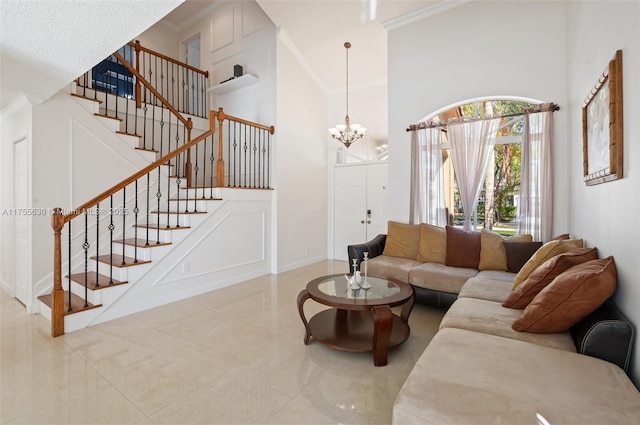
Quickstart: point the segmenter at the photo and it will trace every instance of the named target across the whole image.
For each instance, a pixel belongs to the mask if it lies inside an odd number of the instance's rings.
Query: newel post
[[[225,118],[225,115],[221,106],[218,111],[218,124],[219,128],[218,135],[218,149],[217,172],[217,182],[216,187],[223,187],[225,182],[224,170],[223,149],[223,122]]]
[[[142,105],[141,84],[137,77],[136,79],[135,86],[135,93],[136,107],[141,109]],[[135,42],[135,52],[136,58],[135,63],[136,71],[140,74],[140,59],[139,57],[141,49],[141,44],[137,39]]]
[[[51,335],[54,337],[59,336],[64,334],[64,291],[62,285],[62,264],[61,233],[64,226],[64,216],[60,208],[55,208],[52,217],[52,225],[54,232],[54,259],[52,299],[51,326]]]

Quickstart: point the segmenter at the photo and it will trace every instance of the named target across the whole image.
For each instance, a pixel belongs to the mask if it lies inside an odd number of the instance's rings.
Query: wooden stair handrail
[[[203,75],[207,78],[209,74],[208,71],[204,71],[177,60],[150,49],[142,46],[138,40],[134,41],[136,42],[132,42],[126,43],[130,46],[134,47],[138,51],[143,51],[149,53],[153,55],[188,69],[199,73]]]
[[[68,214],[64,215],[63,225],[67,223],[88,209],[93,207],[125,187],[162,165],[168,164],[170,160],[192,147],[206,138],[214,134],[215,130],[214,121],[215,112],[210,110],[210,129],[187,143],[162,157],[109,189],[85,203]]]
[[[221,124],[225,119],[227,120],[236,122],[254,127],[265,130],[269,131],[272,136],[275,131],[275,126],[268,126],[253,122],[226,114],[224,113],[223,108],[220,107],[217,113],[217,119]]]
[[[137,81],[139,81],[153,93],[161,102],[165,106],[183,123],[189,132],[192,128],[192,122],[190,118],[186,118],[173,106],[130,64],[124,57],[117,52],[114,52],[114,56],[136,77]]]

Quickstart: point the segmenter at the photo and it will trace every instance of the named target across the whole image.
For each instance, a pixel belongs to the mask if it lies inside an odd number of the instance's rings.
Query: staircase
[[[205,291],[215,285],[202,283],[197,273],[191,273],[189,255],[198,260],[202,257],[201,246],[211,251],[207,237],[217,232],[223,235],[237,213],[233,200],[246,201],[248,197],[230,192],[231,182],[224,188],[224,181],[233,182],[234,187],[262,189],[266,165],[259,159],[268,153],[268,136],[274,132],[273,128],[225,115],[221,108],[218,112],[211,111],[209,120],[193,115],[181,114],[164,99],[143,77],[130,67],[132,73],[150,89],[143,97],[151,103],[107,93],[73,83],[70,95],[113,132],[138,155],[143,155],[150,165],[70,213],[56,212],[52,220],[54,231],[54,274],[52,292],[38,296],[42,316],[51,318],[53,336]],[[174,286],[176,270],[180,270],[193,285],[185,284],[171,294],[165,294],[159,284]],[[248,275],[236,271],[235,277],[227,277],[224,265],[216,272],[222,286]],[[159,294],[146,300],[142,294],[131,295],[136,285]],[[224,120],[229,122],[225,153],[223,127]],[[269,201],[270,195],[261,194],[256,197],[258,204]],[[230,201],[222,201],[223,192],[229,193]],[[257,208],[257,218],[261,209],[268,211],[266,204]],[[213,137],[216,119],[218,124],[217,137]],[[245,171],[237,174],[236,168]]]

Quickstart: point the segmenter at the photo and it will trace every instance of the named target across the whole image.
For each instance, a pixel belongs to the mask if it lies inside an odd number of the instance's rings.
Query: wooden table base
[[[408,338],[410,331],[408,324],[398,316],[392,313],[388,306],[375,306],[371,310],[355,311],[342,310],[334,308],[323,311],[313,316],[309,322],[305,324],[306,332],[304,342],[308,344],[311,337],[323,344],[335,349],[351,352],[372,352],[375,366],[383,366],[387,364],[387,349],[401,344]],[[303,323],[307,321],[301,312]]]

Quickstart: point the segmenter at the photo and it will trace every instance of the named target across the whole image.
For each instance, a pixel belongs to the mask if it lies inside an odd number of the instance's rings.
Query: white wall
[[[640,189],[640,149],[635,142],[639,139],[640,93],[640,4],[636,1],[604,2],[485,2],[468,3],[430,18],[389,30],[389,98],[391,219],[407,220],[409,204],[409,134],[405,132],[406,126],[445,106],[462,100],[493,95],[514,95],[558,103],[562,110],[554,114],[556,143],[554,151],[555,193],[554,233],[570,232],[574,237],[584,238],[587,246],[598,246],[600,256],[614,255],[618,271],[618,288],[615,297],[622,310],[637,327],[640,323],[640,281]],[[624,179],[587,188],[582,179],[582,134],[581,109],[584,99],[617,49],[623,49],[624,85]],[[638,341],[636,339],[631,375],[636,385],[640,384]]]
[[[327,185],[327,97],[307,72],[287,43],[279,36],[278,41],[277,74],[277,122],[276,126],[277,150],[275,166],[276,174],[277,214],[278,241],[277,248],[278,256],[277,267],[279,272],[287,270],[327,258],[327,202],[328,198]]]
[[[15,249],[14,240],[14,217],[9,211],[16,207],[14,203],[14,169],[13,165],[14,155],[14,145],[25,138],[31,151],[32,130],[31,126],[32,106],[28,99],[23,95],[19,95],[16,99],[3,110],[0,119],[0,286],[13,297],[15,293],[15,284],[14,253]],[[31,204],[20,207],[31,207]],[[2,213],[6,208],[7,214]]]
[[[601,257],[614,255],[618,274],[618,288],[614,298],[622,310],[637,328],[640,324],[640,201],[640,127],[638,120],[640,114],[640,3],[636,1],[614,2],[569,2],[567,6],[568,62],[567,76],[569,97],[568,110],[570,154],[568,164],[570,185],[569,196],[570,232],[574,235],[583,238],[589,246],[597,246]],[[587,187],[582,180],[582,131],[581,108],[586,97],[614,54],[620,48],[623,52],[624,150],[624,175],[622,180]],[[636,385],[640,385],[640,347],[636,332],[632,372]]]
[[[568,201],[566,195],[567,121],[566,76],[565,9],[563,3],[530,1],[512,2],[497,2],[484,1],[467,3],[434,16],[388,31],[390,173],[389,186],[389,219],[407,222],[409,215],[410,167],[410,135],[405,129],[431,113],[451,104],[470,99],[489,96],[516,96],[558,103],[562,109],[554,114],[556,139],[555,152],[555,174],[560,183],[556,186],[554,225],[556,233],[565,233],[568,227]]]

